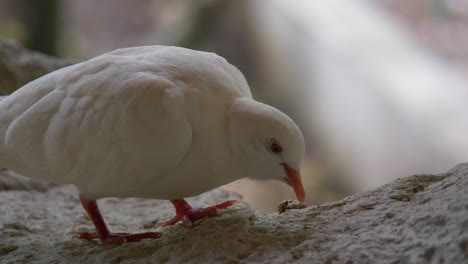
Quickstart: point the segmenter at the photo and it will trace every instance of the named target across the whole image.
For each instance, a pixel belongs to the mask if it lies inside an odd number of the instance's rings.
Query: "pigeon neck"
[[[230,109],[228,115],[229,134],[230,148],[232,160],[233,176],[235,178],[257,178],[262,175],[258,171],[257,165],[255,161],[256,159],[255,145],[260,141],[258,137],[259,135],[258,131],[261,131],[262,121],[261,123],[262,114],[266,114],[263,109],[265,105],[250,98],[239,98],[235,100]]]

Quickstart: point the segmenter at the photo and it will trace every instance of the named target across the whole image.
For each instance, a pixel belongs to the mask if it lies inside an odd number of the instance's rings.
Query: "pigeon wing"
[[[61,71],[60,75],[55,72],[27,85],[3,101],[0,107],[7,108],[2,127],[8,126],[4,133],[4,144],[10,153],[10,160],[7,164],[10,168],[31,177],[37,177],[60,183],[72,183],[78,186],[81,192],[93,196],[126,196],[139,186],[165,176],[182,162],[191,145],[192,139],[192,128],[181,109],[184,102],[183,88],[154,72],[122,71],[113,62],[92,63],[88,62],[69,67]],[[112,187],[108,187],[110,182],[114,183]]]

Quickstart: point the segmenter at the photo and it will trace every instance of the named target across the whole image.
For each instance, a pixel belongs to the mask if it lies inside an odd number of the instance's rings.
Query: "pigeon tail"
[[[2,156],[0,152],[0,169],[5,168],[7,167],[2,163]],[[4,99],[8,98],[6,97],[8,96],[0,96],[0,102]],[[1,143],[3,139],[3,138],[0,138],[0,147],[2,143]],[[0,137],[1,137],[1,133],[0,132]]]

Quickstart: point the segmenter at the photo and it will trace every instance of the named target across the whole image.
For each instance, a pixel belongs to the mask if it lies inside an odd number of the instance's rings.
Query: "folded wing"
[[[0,102],[0,129],[1,143],[0,158],[4,157],[6,166],[27,176],[40,178],[61,183],[72,183],[78,186],[81,192],[90,196],[109,196],[126,195],[145,184],[163,177],[180,164],[191,146],[192,138],[192,129],[183,112],[184,97],[182,84],[175,84],[156,72],[139,70],[138,66],[124,58],[119,59],[102,57],[92,63],[87,62],[66,68],[59,74],[55,72],[29,84],[7,98]],[[113,182],[112,188],[108,187],[108,182]],[[124,72],[118,67],[127,67]]]

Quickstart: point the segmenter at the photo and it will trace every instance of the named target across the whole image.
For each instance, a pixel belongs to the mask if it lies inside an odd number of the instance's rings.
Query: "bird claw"
[[[189,229],[192,228],[194,221],[207,217],[214,217],[220,215],[220,209],[224,209],[234,204],[240,202],[236,200],[229,200],[222,203],[204,208],[191,208],[183,210],[183,212],[176,210],[177,212],[175,216],[167,220],[158,223],[157,226],[163,227],[176,224],[177,222],[181,221],[184,226]]]

